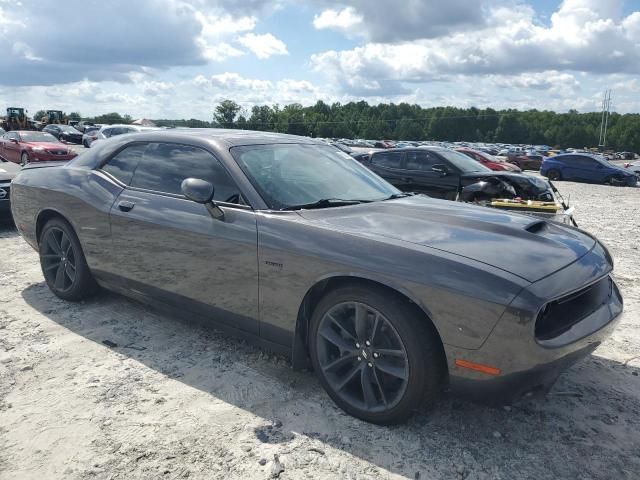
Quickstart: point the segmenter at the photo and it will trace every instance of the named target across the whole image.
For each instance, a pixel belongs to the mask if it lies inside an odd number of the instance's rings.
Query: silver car
[[[85,139],[83,136],[83,144],[87,147],[91,147],[95,142],[119,135],[130,133],[134,133],[155,130],[157,130],[157,128],[132,125],[108,125],[100,128],[94,136],[86,136],[87,144],[84,143]]]

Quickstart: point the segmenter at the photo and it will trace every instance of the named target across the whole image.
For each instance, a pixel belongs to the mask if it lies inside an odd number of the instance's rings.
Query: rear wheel
[[[23,152],[21,155],[21,163],[20,161],[21,166],[25,166],[28,162],[29,164],[29,157],[27,152]]]
[[[332,291],[323,298],[315,310],[311,322],[309,342],[312,364],[323,386],[334,401],[348,413],[363,420],[380,424],[391,424],[404,421],[425,402],[432,403],[440,392],[445,367],[440,341],[434,328],[405,301],[381,289],[353,286]]]
[[[556,181],[562,180],[562,177],[561,172],[555,169],[552,169],[547,172],[547,176],[549,180]]]
[[[40,263],[46,283],[55,295],[65,300],[78,301],[87,297],[95,292],[97,285],[88,267],[80,244],[71,226],[64,220],[56,218],[47,222],[40,237],[39,245]]]

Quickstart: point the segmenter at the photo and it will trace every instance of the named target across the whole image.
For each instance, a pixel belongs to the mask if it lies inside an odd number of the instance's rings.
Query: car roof
[[[28,134],[31,133],[42,133],[41,131],[33,130],[13,130],[9,132],[6,133]],[[43,132],[46,133],[48,132]]]
[[[428,150],[436,152],[451,151],[451,149],[443,147],[435,146],[428,146],[422,145],[422,146],[403,148],[394,148],[381,150],[374,153],[398,152],[402,153],[406,152],[415,151],[423,151]]]
[[[287,143],[328,145],[322,141],[306,137],[279,133],[245,130],[208,128],[173,128],[171,129],[147,129],[138,133],[128,134],[149,141],[164,141],[162,140],[180,141],[180,139],[195,138],[201,141],[224,142],[228,147],[247,145],[254,145]]]
[[[575,156],[584,156],[598,160],[602,160],[602,158],[597,155],[589,153],[579,152],[571,152],[567,153],[559,154],[550,158],[559,158]]]

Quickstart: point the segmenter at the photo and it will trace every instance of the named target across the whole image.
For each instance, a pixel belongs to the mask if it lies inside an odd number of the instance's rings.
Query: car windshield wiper
[[[285,207],[280,210],[289,210],[312,209],[317,209],[324,208],[341,206],[354,205],[362,203],[367,203],[371,200],[358,200],[354,199],[350,200],[334,198],[330,198],[326,199],[321,199],[317,201],[305,204],[295,205]]]
[[[407,197],[408,196],[413,196],[416,194],[412,192],[405,192],[403,193],[399,193],[393,194],[383,199],[383,201],[390,200]]]

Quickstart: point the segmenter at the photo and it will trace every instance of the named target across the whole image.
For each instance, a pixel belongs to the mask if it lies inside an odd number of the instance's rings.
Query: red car
[[[469,148],[465,147],[455,149],[457,151],[466,155],[484,165],[488,168],[495,171],[508,171],[518,173],[522,171],[518,166],[512,164],[498,159],[487,153]]]
[[[11,131],[4,134],[0,139],[0,156],[8,161],[24,165],[29,162],[52,161],[67,161],[76,157],[77,153],[65,145],[60,142],[54,137],[48,133],[35,131]]]

